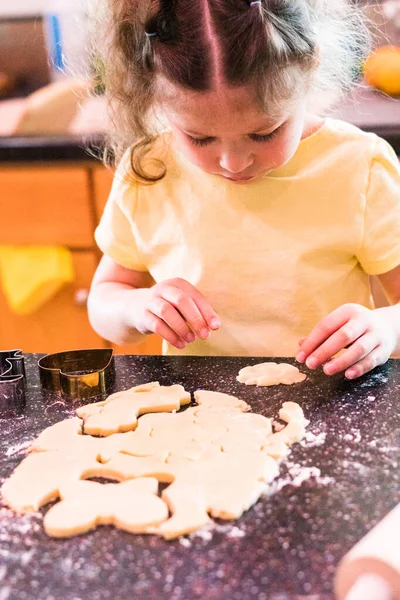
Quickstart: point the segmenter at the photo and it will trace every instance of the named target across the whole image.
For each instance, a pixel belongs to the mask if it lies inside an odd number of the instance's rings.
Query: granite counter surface
[[[139,383],[156,380],[163,384],[182,383],[189,392],[201,388],[236,394],[246,400],[256,412],[275,417],[283,400],[300,402],[310,422],[306,439],[295,445],[287,460],[282,464],[271,494],[264,497],[237,522],[218,522],[211,530],[169,542],[154,536],[135,536],[106,526],[86,535],[66,540],[50,540],[43,532],[41,513],[17,517],[4,506],[0,510],[0,600],[128,600],[132,599],[215,600],[332,600],[333,575],[340,558],[376,523],[400,501],[400,361],[392,361],[357,381],[347,382],[340,375],[329,379],[321,372],[308,372],[309,378],[299,385],[264,388],[246,387],[235,380],[238,370],[261,359],[237,358],[153,357],[117,356],[116,361],[116,390],[125,389]],[[24,456],[30,440],[46,427],[73,414],[73,408],[56,395],[41,391],[36,363],[39,356],[27,356],[27,407],[19,417],[0,419],[0,477],[7,478]]]

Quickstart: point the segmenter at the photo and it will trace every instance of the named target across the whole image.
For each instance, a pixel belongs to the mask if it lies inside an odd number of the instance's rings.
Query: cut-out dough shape
[[[126,444],[129,438],[134,432],[115,434],[105,437],[94,437],[82,434],[82,421],[77,417],[73,418],[67,419],[45,429],[31,445],[30,452],[41,452],[58,450],[68,457],[90,456],[96,459],[100,458],[103,462],[107,460],[116,453]]]
[[[279,412],[279,418],[288,423],[286,427],[271,435],[268,439],[266,444],[263,449],[266,453],[276,459],[282,458],[288,454],[289,450],[289,446],[296,442],[301,441],[305,435],[305,430],[309,422],[304,416],[303,410],[297,403],[291,402],[284,402]]]
[[[81,407],[77,411],[77,416],[83,419],[83,430],[86,435],[108,436],[114,433],[131,431],[137,427],[137,416],[151,412],[170,412],[179,410],[181,406],[189,404],[191,400],[190,395],[181,385],[161,386],[157,383],[152,383],[141,386],[137,386],[123,392],[119,392],[112,395],[105,401]]]
[[[146,533],[156,525],[165,521],[168,517],[168,508],[164,501],[157,496],[158,490],[158,480],[151,478],[132,480],[117,484],[102,484],[90,481],[79,481],[63,487],[60,492],[62,500],[48,511],[44,519],[45,532],[54,537],[67,537],[86,532],[95,528],[99,525],[114,525],[121,529],[133,533]]]
[[[256,453],[238,452],[236,454],[224,453],[214,446],[207,450],[199,460],[193,461],[180,457],[169,457],[166,463],[149,458],[145,459],[121,454],[115,456],[108,464],[109,471],[121,473],[126,479],[146,476],[153,477],[163,483],[173,483],[161,493],[174,516],[154,530],[167,538],[172,538],[195,530],[209,521],[208,513],[217,518],[228,519],[236,519],[255,503],[263,492],[267,490],[267,484],[278,475],[278,465],[271,457],[260,452]],[[188,489],[192,490],[190,494],[184,492]]]
[[[5,482],[2,488],[2,494],[4,503],[12,507],[16,512],[23,513],[38,510],[41,506],[59,498],[61,487],[66,485],[70,482],[85,478],[109,476],[102,464],[98,463],[91,454],[83,454],[73,458],[66,456],[61,451],[52,451],[48,452],[40,452],[31,454],[21,462],[9,479]]]
[[[305,374],[301,373],[298,368],[292,365],[285,363],[266,362],[250,366],[248,366],[241,369],[237,378],[238,381],[247,385],[268,386],[283,384],[288,385],[301,382],[307,378]]]
[[[91,529],[98,524],[111,523],[130,531],[153,532],[169,539],[195,530],[209,522],[210,518],[236,519],[257,500],[278,473],[277,460],[286,455],[291,444],[301,439],[308,423],[301,408],[294,402],[284,402],[278,417],[288,424],[280,432],[272,433],[271,419],[249,412],[249,407],[243,400],[217,392],[201,390],[194,393],[198,404],[178,414],[167,412],[148,413],[140,417],[135,430],[97,438],[82,434],[82,420],[77,417],[60,422],[42,432],[32,446],[32,453],[17,468],[3,487],[3,500],[18,512],[33,510],[61,496],[61,502],[50,509],[46,521],[46,531],[55,536],[71,535]],[[111,415],[113,407],[121,408],[120,395],[107,403],[85,406],[77,412],[87,419],[108,415],[118,427],[115,415]],[[133,484],[144,478],[169,485],[158,499],[153,487],[140,492]],[[129,392],[137,411],[137,395],[147,399],[158,384],[147,384],[145,392]],[[103,485],[79,480],[95,477],[112,479],[126,483]],[[124,423],[133,422],[131,404],[124,398],[122,409]],[[161,407],[156,403],[156,410],[171,410],[170,405]],[[128,497],[132,497],[132,515],[128,510]],[[142,401],[141,406],[150,411],[155,409]],[[188,399],[179,391],[180,403]],[[144,497],[148,500],[149,508],[146,513]],[[172,516],[168,519],[168,507]]]

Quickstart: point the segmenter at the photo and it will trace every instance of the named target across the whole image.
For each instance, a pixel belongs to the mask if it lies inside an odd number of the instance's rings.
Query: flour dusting
[[[288,469],[287,475],[283,477],[279,477],[276,481],[274,481],[270,487],[270,493],[276,493],[286,486],[291,485],[297,487],[301,487],[302,483],[312,478],[319,485],[328,485],[334,482],[334,478],[327,476],[322,476],[320,468],[314,467],[307,467],[289,462],[286,465]]]
[[[301,446],[309,448],[312,447],[316,447],[320,446],[324,444],[326,440],[326,432],[321,432],[317,434],[312,432],[313,431],[306,431],[306,433],[303,439],[300,443]]]
[[[9,457],[17,455],[23,453],[25,453],[31,445],[32,444],[32,440],[28,440],[21,443],[15,445],[9,446],[5,452],[6,457]]]

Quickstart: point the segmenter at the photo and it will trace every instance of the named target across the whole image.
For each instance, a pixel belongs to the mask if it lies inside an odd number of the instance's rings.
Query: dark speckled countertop
[[[248,358],[132,357],[116,357],[117,378],[116,389],[125,389],[139,383],[156,380],[164,384],[181,383],[190,391],[201,388],[227,392],[244,398],[256,412],[275,417],[282,402],[290,399],[300,403],[310,421],[306,439],[295,446],[281,468],[271,494],[264,497],[237,522],[218,522],[211,530],[172,542],[153,536],[136,536],[108,527],[68,540],[51,540],[43,533],[41,513],[18,517],[3,506],[0,510],[0,600],[129,600],[133,599],[212,600],[332,600],[333,575],[340,558],[376,523],[400,501],[399,469],[400,455],[400,361],[392,361],[356,382],[347,382],[340,376],[329,378],[318,372],[309,373],[309,379],[298,385],[266,388],[245,387],[234,380],[240,368],[261,360]],[[46,427],[73,414],[73,409],[54,395],[41,393],[35,355],[27,358],[28,381],[26,410],[22,416],[0,420],[1,479],[7,478],[23,457],[30,440]]]

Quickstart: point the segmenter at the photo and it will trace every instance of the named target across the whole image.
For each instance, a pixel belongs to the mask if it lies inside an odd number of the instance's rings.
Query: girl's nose
[[[253,163],[253,159],[252,155],[242,151],[228,150],[221,154],[219,159],[220,165],[224,170],[232,174],[237,174],[241,172],[246,170]]]

